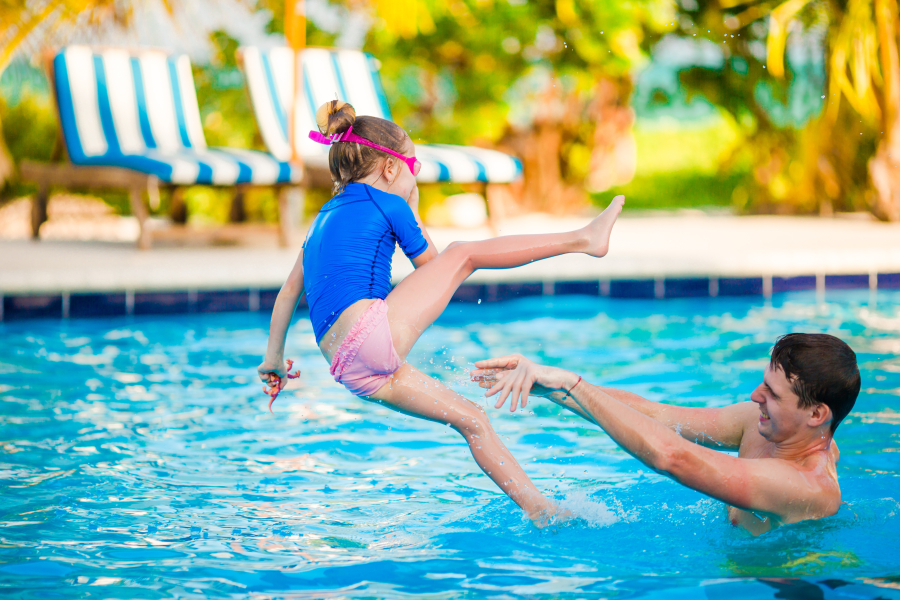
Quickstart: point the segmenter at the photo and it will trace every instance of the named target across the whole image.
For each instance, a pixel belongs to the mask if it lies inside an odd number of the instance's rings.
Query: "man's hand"
[[[570,372],[557,368],[538,365],[519,354],[475,362],[477,369],[471,373],[471,378],[484,388],[489,388],[485,395],[489,397],[501,393],[494,407],[501,408],[509,395],[510,398],[510,411],[514,412],[519,404],[525,408],[529,394],[539,396],[547,396],[556,391],[567,390],[576,383],[576,376]]]

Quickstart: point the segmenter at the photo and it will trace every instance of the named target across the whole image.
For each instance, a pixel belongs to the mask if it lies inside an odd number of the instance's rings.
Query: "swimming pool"
[[[471,361],[516,351],[657,400],[670,399],[697,406],[719,406],[747,398],[759,379],[775,336],[788,331],[824,331],[840,336],[857,351],[864,381],[860,399],[836,435],[842,454],[838,469],[845,503],[834,518],[788,526],[755,539],[729,525],[722,505],[653,473],[617,448],[606,435],[536,398],[523,414],[487,409],[497,430],[537,485],[581,516],[579,522],[537,531],[475,465],[460,438],[448,428],[404,417],[357,399],[332,382],[306,319],[299,317],[289,337],[288,352],[303,367],[302,387],[281,394],[270,416],[255,371],[266,344],[267,315],[240,313],[189,316],[37,321],[0,324],[0,590],[25,598],[68,597],[420,597],[900,598],[900,408],[900,292],[879,292],[876,305],[868,292],[829,293],[824,304],[808,292],[777,295],[771,302],[726,298],[644,301],[572,296],[531,298],[491,304],[454,304],[418,344],[409,361],[473,399],[482,393],[466,376]]]

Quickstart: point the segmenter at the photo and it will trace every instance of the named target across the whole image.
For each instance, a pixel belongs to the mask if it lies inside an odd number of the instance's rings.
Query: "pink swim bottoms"
[[[388,306],[384,300],[377,298],[364,312],[348,333],[333,358],[330,371],[336,381],[342,384],[352,393],[358,396],[368,396],[374,393],[389,381],[390,377],[403,363],[394,348],[387,316]]]

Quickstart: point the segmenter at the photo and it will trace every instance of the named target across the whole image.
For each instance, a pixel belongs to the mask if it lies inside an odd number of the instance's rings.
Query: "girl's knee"
[[[481,407],[473,404],[465,410],[461,412],[455,423],[451,424],[462,434],[468,436],[482,433],[492,428],[488,417]]]
[[[448,245],[444,252],[447,254],[452,256],[458,260],[468,260],[471,254],[468,242],[455,241]]]

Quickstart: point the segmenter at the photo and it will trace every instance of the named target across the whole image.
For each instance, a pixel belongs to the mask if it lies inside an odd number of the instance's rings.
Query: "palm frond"
[[[769,32],[767,40],[767,67],[770,74],[779,78],[784,76],[784,57],[789,25],[799,11],[803,9],[812,0],[788,0],[772,11],[769,21]]]

